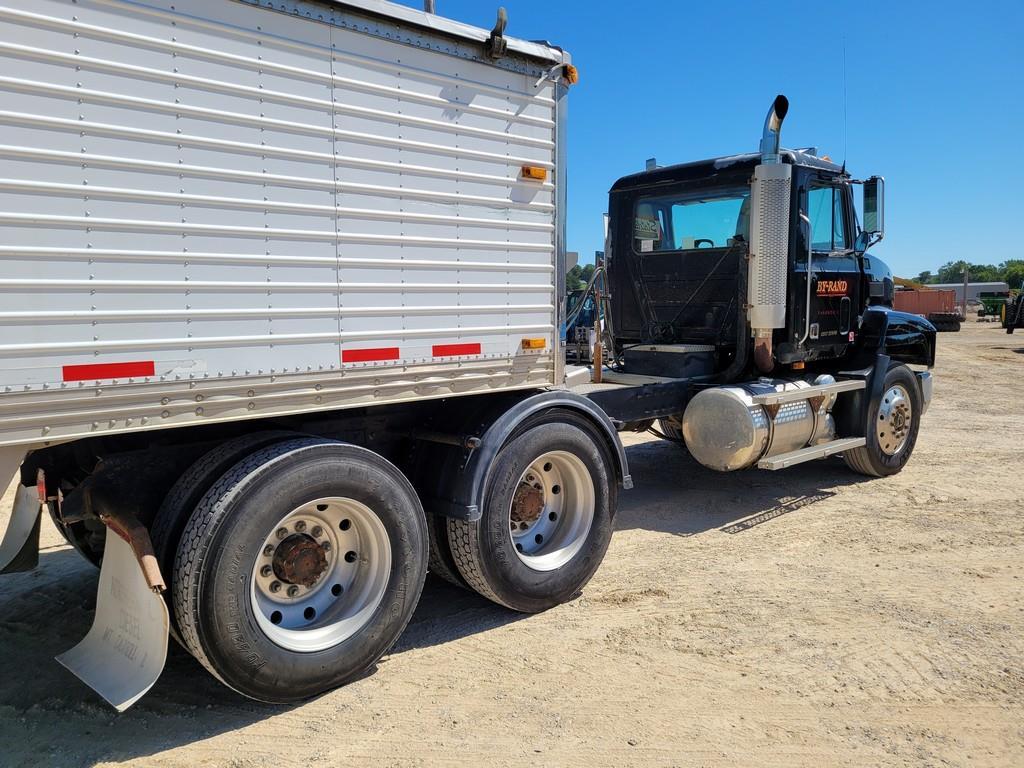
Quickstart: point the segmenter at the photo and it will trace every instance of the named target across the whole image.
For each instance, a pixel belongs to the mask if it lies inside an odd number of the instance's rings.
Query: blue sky
[[[904,277],[960,258],[989,264],[1024,256],[1018,224],[1024,219],[1024,183],[1020,167],[1024,130],[1024,5],[1010,2],[814,2],[612,2],[608,0],[436,0],[439,14],[484,27],[492,27],[497,5],[505,4],[510,16],[508,34],[528,39],[547,39],[571,51],[582,77],[570,96],[568,246],[587,260],[603,245],[601,215],[607,208],[607,189],[620,176],[642,169],[648,156],[667,164],[756,150],[764,115],[775,93],[786,93],[792,106],[782,132],[785,147],[816,146],[837,161],[844,157],[843,40],[846,44],[848,110],[846,160],[854,176],[884,175],[887,182],[887,238],[873,251]]]

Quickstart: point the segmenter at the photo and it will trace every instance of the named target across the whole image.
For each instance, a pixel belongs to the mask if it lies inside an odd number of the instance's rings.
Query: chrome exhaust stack
[[[760,146],[761,162],[755,169],[751,192],[751,236],[748,278],[748,317],[754,339],[754,360],[758,370],[766,374],[774,368],[772,336],[775,329],[785,327],[789,225],[792,167],[780,161],[780,129],[789,107],[787,98],[780,94],[775,99],[766,117]]]

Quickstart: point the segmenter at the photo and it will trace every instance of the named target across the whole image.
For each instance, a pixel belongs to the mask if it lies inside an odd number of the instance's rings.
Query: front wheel
[[[423,510],[410,483],[389,461],[366,449],[316,438],[285,441],[259,450],[230,469],[206,492],[186,525],[177,549],[172,586],[174,608],[184,645],[214,675],[245,696],[269,702],[297,701],[346,683],[368,669],[398,638],[415,609],[426,573],[427,539]]]
[[[611,457],[602,439],[586,430],[586,426],[566,420],[535,424],[510,440],[496,455],[480,521],[448,520],[448,535],[451,551],[460,573],[469,585],[487,598],[519,612],[540,612],[575,597],[593,575],[604,556],[611,538],[615,497],[615,475]]]
[[[881,397],[870,404],[865,434],[866,445],[844,453],[844,459],[850,468],[861,474],[876,477],[889,476],[900,472],[909,460],[916,443],[923,406],[921,395],[915,375],[907,366],[898,364],[889,368],[883,385]]]

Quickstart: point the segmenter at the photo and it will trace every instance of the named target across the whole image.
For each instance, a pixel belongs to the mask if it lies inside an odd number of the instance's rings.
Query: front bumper
[[[922,399],[922,415],[927,412],[932,398],[934,377],[930,371],[916,371]]]

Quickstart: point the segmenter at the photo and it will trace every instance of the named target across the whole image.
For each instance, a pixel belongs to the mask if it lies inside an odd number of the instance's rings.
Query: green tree
[[[567,291],[578,290],[583,289],[589,282],[593,274],[595,268],[594,264],[588,264],[581,266],[577,264],[567,272],[566,281],[566,287]]]
[[[1024,260],[1020,259],[1012,259],[1006,261],[1000,265],[1002,273],[1002,280],[1006,282],[1011,289],[1020,289],[1024,280]]]
[[[924,270],[915,278],[915,282],[923,284],[927,284],[933,280],[933,276],[930,270]]]
[[[582,289],[585,285],[582,281],[582,268],[577,264],[568,271],[566,277],[566,289],[569,291]]]
[[[948,262],[938,269],[936,283],[949,283],[962,282],[964,269],[969,269],[970,265],[965,261]]]

